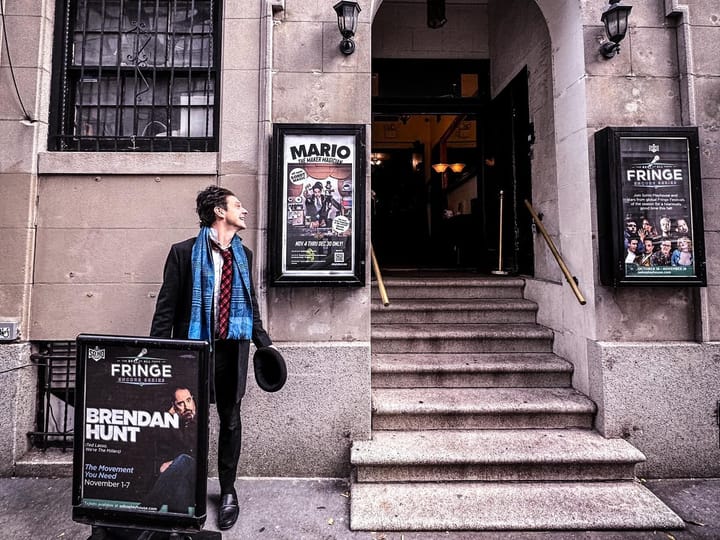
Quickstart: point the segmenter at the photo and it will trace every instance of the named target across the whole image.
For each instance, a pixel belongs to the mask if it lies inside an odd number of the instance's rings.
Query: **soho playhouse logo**
[[[89,349],[88,352],[88,358],[97,362],[101,360],[105,359],[105,349],[101,349],[97,346],[93,349]]]
[[[148,385],[159,385],[166,384],[173,376],[173,366],[161,358],[154,358],[147,356],[148,349],[144,348],[135,356],[117,356],[108,364],[104,364],[108,370],[107,375],[114,377],[114,382],[141,386]],[[96,346],[87,351],[88,359],[97,362],[106,359],[106,349]]]

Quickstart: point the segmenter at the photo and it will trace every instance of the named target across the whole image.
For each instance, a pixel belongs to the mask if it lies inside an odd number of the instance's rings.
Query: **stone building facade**
[[[533,239],[533,275],[526,275],[525,296],[539,304],[538,321],[554,331],[555,352],[574,364],[573,385],[597,403],[596,428],[607,437],[625,437],[649,457],[640,472],[649,477],[716,476],[720,473],[717,409],[720,398],[720,216],[715,205],[720,194],[720,70],[714,44],[720,36],[720,8],[712,1],[655,0],[635,3],[621,53],[609,61],[597,52],[605,36],[601,21],[604,2],[581,0],[447,0],[445,26],[428,29],[424,0],[362,1],[354,55],[341,55],[334,0],[249,0],[222,4],[215,99],[217,109],[216,146],[212,152],[59,151],[50,144],[54,80],[53,62],[57,62],[59,8],[50,0],[5,2],[3,27],[8,43],[0,53],[0,235],[0,321],[20,321],[21,338],[0,344],[3,397],[0,473],[10,476],[31,447],[26,433],[35,430],[36,372],[24,367],[38,342],[72,340],[79,332],[147,336],[169,244],[195,235],[194,196],[206,185],[216,183],[234,190],[250,210],[250,227],[242,238],[256,253],[256,281],[266,328],[288,359],[288,386],[278,395],[265,395],[252,386],[244,402],[243,475],[328,477],[348,476],[350,442],[371,436],[371,280],[369,263],[362,288],[270,287],[267,282],[270,164],[272,128],[275,123],[341,123],[367,126],[367,160],[373,145],[373,60],[488,60],[490,98],[499,95],[520,71],[527,69],[527,109],[535,129],[530,165],[533,202],[588,299],[580,306],[539,235]],[[611,288],[600,284],[593,133],[606,126],[697,126],[699,130],[708,287]],[[373,221],[366,205],[368,251]],[[364,188],[370,201],[371,175],[369,166]]]

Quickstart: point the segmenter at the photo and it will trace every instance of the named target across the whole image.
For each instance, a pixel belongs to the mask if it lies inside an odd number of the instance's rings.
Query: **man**
[[[654,246],[652,238],[646,237],[643,242],[645,248],[643,254],[638,257],[637,262],[638,266],[648,267],[652,266],[652,257],[654,250]]]
[[[660,250],[652,254],[651,261],[653,266],[671,266],[671,250],[672,244],[670,240],[663,240],[660,245]]]
[[[640,239],[641,237],[638,233],[636,220],[632,219],[626,219],[626,227],[624,233],[624,245],[626,249],[628,249],[631,238],[636,238]],[[644,250],[644,246],[639,243],[636,247],[636,255],[641,254]]]
[[[343,215],[343,208],[341,204],[329,194],[324,194],[322,185],[318,180],[312,187],[312,194],[307,197],[305,201],[305,212],[306,218],[309,218],[309,222],[311,228],[325,227],[331,227],[333,221],[329,217],[331,207],[335,208],[340,215]],[[327,190],[329,191],[331,187],[328,182]]]
[[[159,463],[157,470],[159,474],[152,489],[140,504],[144,507],[160,510],[165,506],[169,512],[190,513],[194,506],[196,467],[195,451],[197,446],[197,435],[196,404],[190,390],[185,387],[177,387],[173,393],[169,413],[178,415],[181,421],[178,429],[169,429],[158,442],[155,456]]]
[[[671,231],[671,227],[672,223],[671,219],[667,216],[663,216],[660,220],[661,238],[663,240],[667,239],[674,240],[674,236]]]
[[[187,426],[190,422],[194,421],[196,414],[196,405],[193,397],[189,389],[182,387],[178,387],[174,393],[169,412],[179,415],[183,421],[183,426]]]
[[[635,263],[638,258],[638,253],[639,237],[631,237],[628,241],[626,256],[625,261],[626,264],[631,264]]]
[[[163,283],[158,297],[150,336],[209,340],[213,347],[214,366],[210,371],[210,392],[216,401],[220,424],[218,447],[218,467],[221,495],[221,502],[218,517],[218,527],[223,530],[231,528],[238,518],[239,506],[234,485],[241,448],[241,399],[245,391],[250,339],[258,347],[271,346],[272,342],[262,325],[251,276],[252,254],[242,243],[236,233],[245,229],[248,211],[230,190],[217,186],[209,186],[198,194],[196,201],[201,227],[198,236],[172,246],[165,265]]]
[[[679,218],[676,222],[676,232],[679,236],[683,236],[688,234],[689,232],[689,227],[687,223],[687,220],[683,218]]]

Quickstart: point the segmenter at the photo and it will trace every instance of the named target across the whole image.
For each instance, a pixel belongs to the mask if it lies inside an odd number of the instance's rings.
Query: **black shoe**
[[[227,530],[234,526],[238,518],[239,512],[239,505],[237,497],[235,493],[228,494],[222,494],[218,518],[218,525],[220,530]]]

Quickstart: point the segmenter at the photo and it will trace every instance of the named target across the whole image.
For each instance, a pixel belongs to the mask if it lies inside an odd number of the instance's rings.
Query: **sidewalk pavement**
[[[720,539],[720,479],[676,479],[647,481],[646,485],[687,523],[687,529],[668,531],[516,532],[354,532],[349,530],[349,482],[344,479],[284,479],[240,478],[236,484],[241,508],[240,518],[233,529],[223,532],[223,540],[461,540],[510,539],[514,540],[633,539],[687,540],[699,538]],[[90,526],[73,522],[71,518],[71,478],[0,478],[0,537],[4,540],[86,540],[91,534]],[[208,480],[208,518],[204,529],[217,531],[216,520],[219,487],[216,478]],[[164,540],[168,536],[155,534],[153,540]]]

